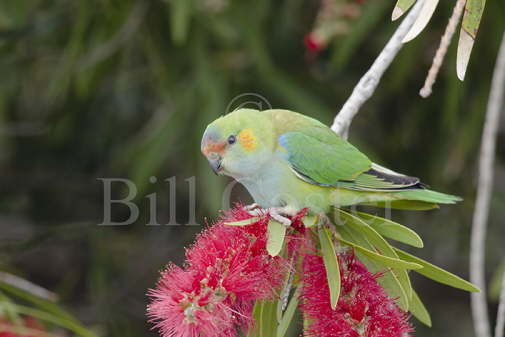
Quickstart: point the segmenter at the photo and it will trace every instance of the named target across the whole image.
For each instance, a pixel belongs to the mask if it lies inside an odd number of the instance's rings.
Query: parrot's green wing
[[[416,188],[422,187],[418,178],[400,174],[373,163],[363,154],[348,142],[340,138],[329,128],[316,125],[311,126],[285,132],[279,138],[279,143],[287,152],[287,159],[297,176],[309,183],[324,186],[331,186],[363,191],[396,191],[401,189]]]
[[[366,172],[362,173],[352,182],[341,182],[338,186],[350,189],[364,191],[378,191],[382,192],[389,191],[394,191],[406,189],[416,189],[423,188],[424,186],[417,177],[412,177],[398,173],[373,163],[372,164],[372,168]]]
[[[437,203],[453,203],[462,199],[458,197],[429,190],[417,178],[398,173],[371,162],[365,155],[349,143],[338,136],[328,127],[316,120],[287,110],[269,110],[264,112],[271,114],[277,132],[280,147],[295,174],[301,179],[309,183],[316,185],[341,188],[363,193],[363,200],[367,200],[366,196],[370,193],[370,199],[375,203],[385,201],[396,203],[405,203],[395,205],[388,203],[389,207],[398,206],[411,209],[427,209],[435,207]],[[384,198],[378,198],[378,194]]]
[[[288,161],[295,172],[299,177],[311,183],[326,186],[336,186],[339,181],[352,181],[361,174],[369,170],[372,164],[368,158],[348,142],[340,138],[330,129],[326,127],[311,126],[308,127],[286,132],[279,136],[279,143],[286,151]]]

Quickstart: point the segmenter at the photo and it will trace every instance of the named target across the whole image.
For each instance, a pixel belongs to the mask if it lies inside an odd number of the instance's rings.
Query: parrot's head
[[[275,143],[273,125],[267,114],[257,110],[249,109],[239,109],[219,118],[210,124],[205,131],[202,139],[201,150],[208,160],[213,170],[217,174],[225,174],[237,178],[247,177],[253,175],[268,161],[273,152]]]

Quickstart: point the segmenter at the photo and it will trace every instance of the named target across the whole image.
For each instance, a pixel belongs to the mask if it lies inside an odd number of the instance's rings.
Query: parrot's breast
[[[291,206],[297,209],[307,208],[316,213],[329,211],[331,203],[330,198],[331,188],[314,185],[308,183],[298,178],[287,161],[284,158],[284,154],[274,154],[270,160],[268,161],[253,175],[246,177],[234,178],[239,182],[244,185],[253,198],[255,203],[259,204],[262,208],[274,207]]]

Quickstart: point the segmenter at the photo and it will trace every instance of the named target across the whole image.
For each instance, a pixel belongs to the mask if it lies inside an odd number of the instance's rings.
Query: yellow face
[[[274,141],[272,126],[266,115],[260,111],[249,109],[240,109],[218,119],[211,123],[207,128],[203,136],[201,149],[203,154],[206,156],[214,172],[218,174],[224,174],[236,177],[254,174],[254,173],[265,161],[272,154]]]

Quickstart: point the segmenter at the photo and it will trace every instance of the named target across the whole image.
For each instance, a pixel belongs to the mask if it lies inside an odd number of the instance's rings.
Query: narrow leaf
[[[485,0],[466,0],[465,11],[463,18],[462,27],[474,40],[476,38],[478,30],[484,9],[485,5]]]
[[[420,236],[414,231],[407,227],[387,219],[380,217],[371,215],[367,213],[362,212],[358,212],[358,216],[380,234],[391,239],[419,248],[422,248],[424,245],[422,240]]]
[[[76,335],[84,337],[99,337],[95,334],[81,325],[71,320],[56,316],[50,313],[40,310],[16,304],[12,304],[12,306],[16,312],[20,314],[34,317],[39,319],[59,326],[75,333]]]
[[[234,226],[245,226],[253,224],[259,220],[259,217],[253,217],[251,218],[239,221],[233,222],[226,222],[225,225]]]
[[[390,270],[384,274],[384,272],[387,268],[383,265],[371,259],[356,249],[355,253],[360,261],[364,264],[371,273],[383,273],[377,280],[379,283],[386,291],[391,298],[394,298],[398,306],[404,311],[408,311],[409,307],[409,299],[405,290],[395,273]],[[346,226],[342,226],[339,230],[339,234],[347,240],[355,243],[372,250],[373,248],[367,240],[359,233],[354,231]]]
[[[303,222],[305,227],[308,228],[312,227],[316,225],[319,219],[319,217],[317,216],[310,216],[308,215],[302,218],[302,220]]]
[[[325,266],[328,282],[330,293],[330,298],[331,308],[335,309],[337,304],[340,293],[341,283],[339,267],[338,260],[333,242],[331,233],[327,227],[321,227],[318,232],[321,245],[321,250]]]
[[[413,291],[411,304],[410,307],[410,311],[414,317],[415,317],[421,322],[431,328],[432,324],[432,323],[430,315],[428,311],[415,291]]]
[[[13,295],[18,298],[29,302],[41,309],[56,316],[78,323],[78,321],[69,313],[55,303],[46,299],[37,296],[24,290],[18,288],[10,284],[6,283],[0,281],[0,289],[4,291]]]
[[[392,20],[394,21],[398,19],[400,17],[414,4],[416,0],[398,0],[393,10],[392,15]]]
[[[264,301],[261,312],[261,320],[259,332],[259,337],[271,337],[276,335],[277,329],[277,320],[275,315],[277,306],[277,301]]]
[[[478,30],[484,9],[485,5],[485,0],[467,0],[460,33],[457,54],[457,75],[460,80],[464,80],[472,49]]]
[[[2,306],[0,306],[0,313],[15,325],[19,325],[21,324],[21,320],[18,313],[14,310],[12,306],[11,307],[12,300],[8,297],[1,291],[0,292],[0,303],[2,303]],[[0,324],[1,326],[1,321]]]
[[[268,222],[268,230],[267,228],[268,233],[267,242],[267,250],[270,255],[275,257],[279,254],[283,246],[286,230],[286,226],[272,219]]]
[[[401,258],[408,261],[421,265],[423,269],[418,269],[415,271],[424,276],[440,283],[448,285],[452,287],[472,292],[480,292],[480,289],[471,283],[449,272],[426,261],[412,255],[399,249],[395,248],[396,251]]]
[[[353,247],[367,256],[388,267],[402,269],[409,269],[418,270],[423,268],[421,264],[409,262],[398,259],[388,257],[379,254],[371,250],[367,249],[352,242],[339,238],[341,242],[349,246]]]
[[[424,0],[423,6],[419,15],[407,34],[402,40],[403,44],[412,40],[419,35],[426,26],[430,20],[438,4],[439,0]]]
[[[399,258],[393,248],[383,237],[364,221],[360,218],[344,211],[340,210],[340,216],[346,220],[346,225],[365,236],[365,238],[373,248],[370,250],[379,254],[391,258],[399,260]],[[410,301],[412,293],[412,286],[407,271],[403,268],[396,268],[391,271],[397,275],[397,277],[407,295],[407,299]]]
[[[264,301],[258,300],[260,301],[256,301],[254,306],[253,309],[252,315],[254,319],[254,324],[250,326],[249,330],[246,336],[247,337],[254,337],[259,335],[260,327],[262,325],[261,322],[262,316],[261,316],[263,308]]]
[[[474,42],[474,38],[467,32],[461,27],[460,33],[457,51],[457,60],[456,64],[457,76],[459,80],[463,81],[465,77],[470,57]]]
[[[300,288],[301,287],[298,287],[292,297],[281,320],[277,329],[277,337],[283,337],[285,336],[292,321],[297,307],[299,302]]]

